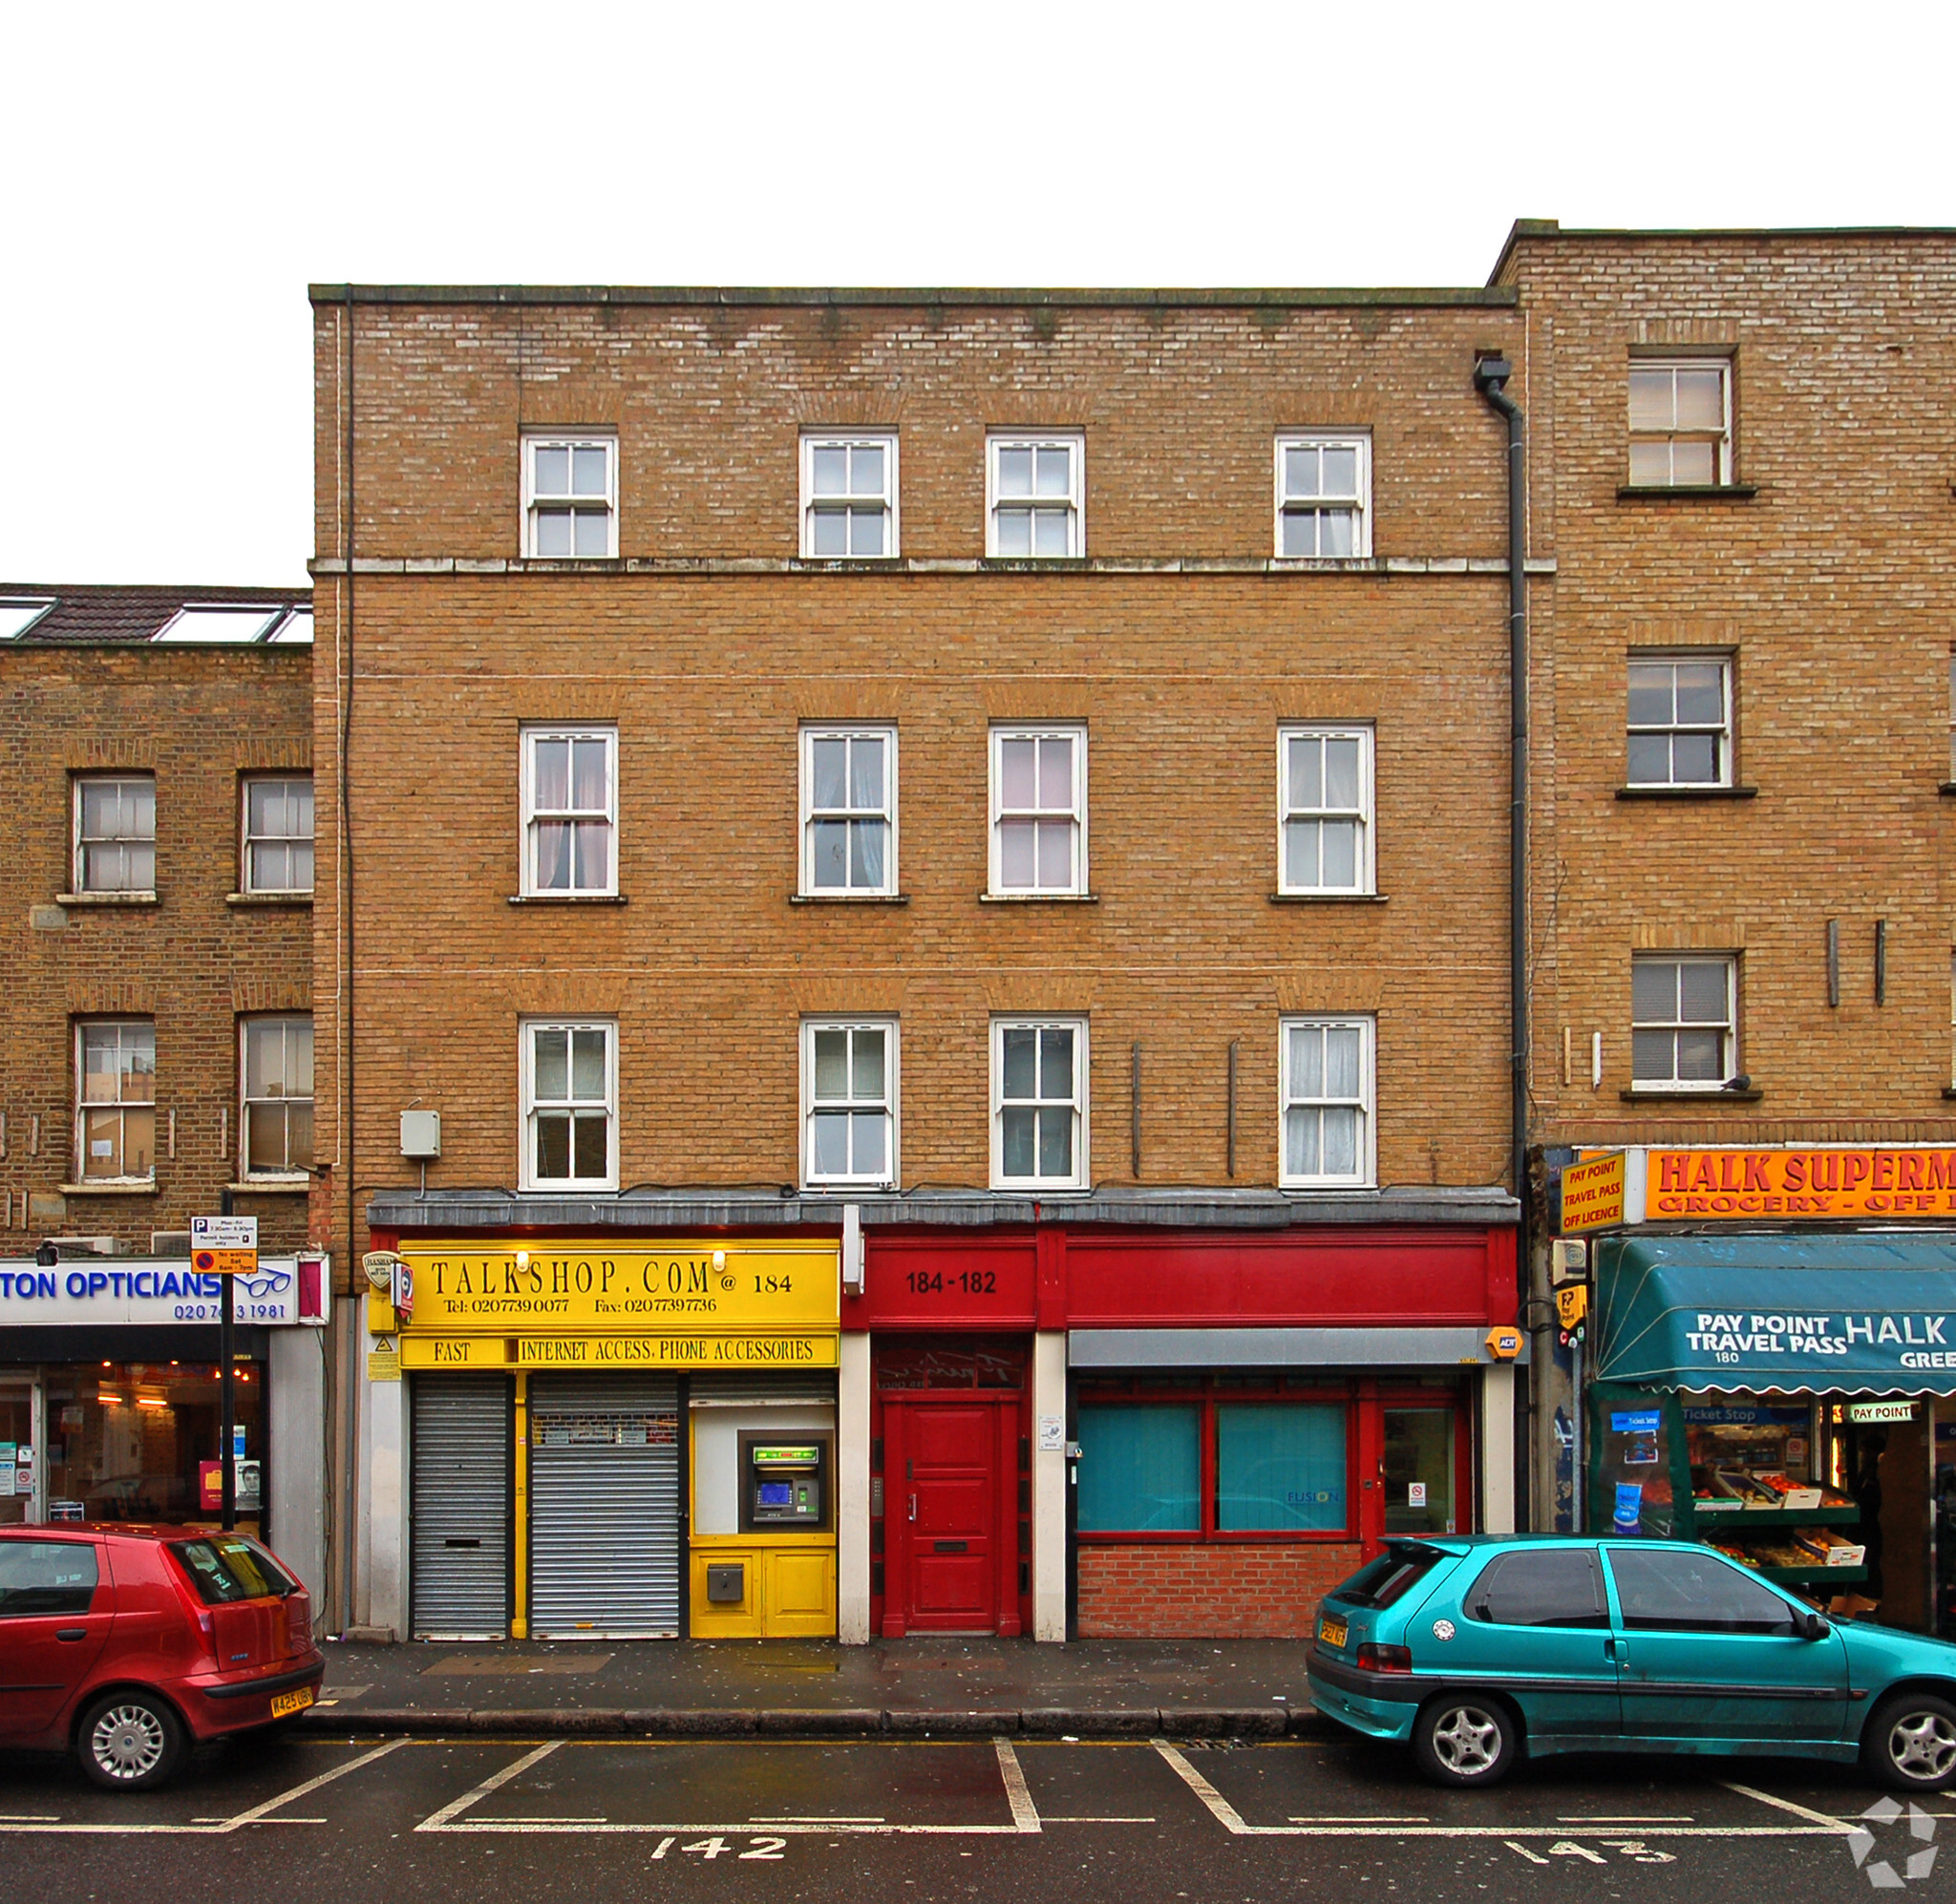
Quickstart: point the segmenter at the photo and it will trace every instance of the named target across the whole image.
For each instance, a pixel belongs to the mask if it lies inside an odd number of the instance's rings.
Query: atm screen
[[[775,1507],[786,1508],[792,1506],[792,1484],[785,1482],[762,1481],[758,1486],[757,1505],[764,1508]]]

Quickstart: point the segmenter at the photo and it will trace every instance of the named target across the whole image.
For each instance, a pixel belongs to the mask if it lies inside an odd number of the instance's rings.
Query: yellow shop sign
[[[411,1369],[522,1368],[655,1369],[680,1371],[737,1368],[835,1368],[839,1359],[839,1336],[827,1330],[761,1334],[652,1333],[609,1337],[584,1335],[502,1337],[403,1335],[400,1344],[400,1364]]]
[[[641,1337],[673,1343],[733,1335],[790,1344],[813,1332],[837,1331],[840,1323],[840,1244],[797,1240],[739,1242],[682,1241],[618,1244],[595,1242],[483,1244],[478,1241],[403,1246],[413,1277],[413,1312],[402,1338],[483,1335],[518,1340],[571,1336]],[[675,1353],[666,1366],[712,1366],[714,1360]],[[768,1350],[757,1345],[750,1356],[720,1359],[750,1366],[768,1361]],[[776,1365],[794,1365],[799,1352],[783,1346]],[[542,1355],[510,1357],[542,1365]]]

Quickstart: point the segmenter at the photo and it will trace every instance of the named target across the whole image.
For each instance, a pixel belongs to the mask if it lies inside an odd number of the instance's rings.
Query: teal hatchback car
[[[1535,1536],[1430,1537],[1398,1541],[1325,1598],[1308,1665],[1317,1709],[1368,1737],[1410,1743],[1422,1770],[1440,1784],[1485,1787],[1500,1779],[1519,1757],[1598,1750],[1671,1754],[1768,1754],[1855,1761],[1890,1788],[1924,1793],[1956,1785],[1956,1645],[1858,1620],[1833,1621],[1705,1546],[1658,1540]]]

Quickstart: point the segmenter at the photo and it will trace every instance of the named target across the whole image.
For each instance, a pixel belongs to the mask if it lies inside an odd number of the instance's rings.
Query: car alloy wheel
[[[1457,1779],[1477,1779],[1486,1776],[1499,1762],[1505,1734],[1499,1719],[1482,1708],[1470,1705],[1450,1706],[1437,1717],[1430,1731],[1435,1758]]]
[[[1897,1770],[1912,1781],[1927,1785],[1945,1779],[1956,1767],[1956,1724],[1942,1711],[1905,1707],[1899,1710],[1888,1726],[1886,1750]]]
[[[150,1788],[167,1782],[181,1762],[187,1745],[182,1725],[170,1705],[152,1696],[133,1692],[108,1695],[89,1709],[82,1718],[76,1741],[83,1767],[95,1782],[113,1790],[131,1791]]]
[[[90,1749],[97,1764],[112,1775],[121,1780],[134,1780],[153,1771],[164,1755],[168,1743],[159,1718],[151,1708],[138,1704],[121,1704],[111,1707],[100,1716],[91,1733]]]

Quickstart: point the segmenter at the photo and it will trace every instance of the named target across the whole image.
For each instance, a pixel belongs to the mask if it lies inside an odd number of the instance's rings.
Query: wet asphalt
[[[175,1785],[153,1794],[106,1795],[62,1761],[0,1760],[0,1899],[53,1904],[173,1904],[182,1898],[374,1904],[380,1900],[683,1899],[1079,1899],[1084,1904],[1331,1898],[1678,1900],[1682,1904],[1803,1904],[1892,1892],[1956,1898],[1956,1801],[1938,1799],[1913,1820],[1860,1819],[1882,1797],[1853,1769],[1793,1762],[1580,1760],[1527,1766],[1498,1790],[1460,1794],[1425,1785],[1400,1751],[1341,1737],[1255,1743],[936,1740],[726,1742],[333,1737],[310,1735],[207,1748]]]

